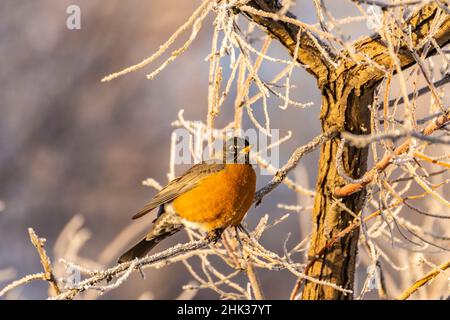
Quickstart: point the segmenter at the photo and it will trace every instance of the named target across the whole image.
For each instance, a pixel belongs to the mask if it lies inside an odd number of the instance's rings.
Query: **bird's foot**
[[[210,231],[207,233],[206,240],[211,243],[217,243],[217,241],[221,238],[222,232],[223,234],[224,229],[216,229],[211,231]]]
[[[141,266],[137,266],[137,268],[143,280],[147,279],[146,278],[146,275],[145,275],[144,271]]]
[[[241,248],[243,248],[243,244],[242,240],[240,236],[240,230],[247,238],[247,243],[255,244],[256,241],[247,229],[246,227],[245,227],[241,224],[240,224],[235,227],[236,235],[237,238],[241,246]]]
[[[242,239],[241,239],[240,235],[239,230],[241,230],[242,225],[238,225],[234,227],[235,229],[236,238],[239,244],[240,249],[242,250],[244,246],[243,245]]]
[[[238,230],[243,232],[251,241],[252,237],[248,230],[241,224],[240,224],[236,226],[236,233],[239,233],[237,232]]]

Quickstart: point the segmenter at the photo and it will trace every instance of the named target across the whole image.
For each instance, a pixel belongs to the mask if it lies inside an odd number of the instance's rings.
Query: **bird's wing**
[[[173,180],[158,193],[154,197],[149,203],[133,216],[133,220],[141,217],[155,208],[161,205],[172,201],[179,196],[195,187],[205,178],[224,169],[224,164],[208,163],[203,162],[195,165],[188,170],[182,175]]]

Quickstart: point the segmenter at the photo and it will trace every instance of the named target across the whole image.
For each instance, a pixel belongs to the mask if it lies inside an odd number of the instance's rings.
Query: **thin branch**
[[[449,169],[450,169],[450,163],[440,161],[436,159],[434,159],[423,154],[418,152],[414,152],[413,156],[422,160],[430,163],[433,164],[445,167]]]
[[[427,136],[415,131],[403,130],[392,130],[394,131],[383,132],[375,134],[367,135],[358,135],[347,132],[342,132],[341,135],[344,139],[348,140],[351,145],[359,148],[363,148],[372,143],[375,142],[387,139],[394,141],[406,137],[413,137],[420,140],[437,144],[450,144],[450,139],[444,139]]]
[[[202,20],[210,10],[211,4],[211,0],[204,0],[204,1],[183,25],[178,29],[175,32],[153,55],[145,59],[141,62],[135,65],[126,68],[118,72],[109,75],[104,77],[100,82],[107,82],[112,80],[116,78],[138,70],[146,66],[154,61],[164,53],[174,43],[176,39],[192,25]],[[177,56],[183,48],[186,48],[186,44],[189,44],[190,39],[183,47],[177,50],[172,53],[172,57],[178,52]]]
[[[280,184],[281,184],[289,172],[295,168],[303,156],[311,152],[317,148],[322,144],[327,141],[335,137],[338,134],[334,132],[332,133],[324,133],[317,136],[307,144],[301,147],[297,148],[291,156],[286,164],[280,169],[276,173],[272,180],[268,184],[257,191],[254,197],[253,201],[256,205],[260,204],[264,196],[265,196],[276,188]]]
[[[386,154],[371,170],[365,173],[363,177],[359,183],[350,183],[342,187],[335,190],[335,197],[345,197],[360,191],[366,186],[371,183],[378,173],[384,170],[391,164],[394,157],[401,155],[405,153],[409,150],[411,144],[411,140],[407,140],[401,145],[395,149],[393,153]],[[450,112],[447,113],[430,122],[420,133],[424,136],[429,136],[437,130],[447,125],[450,121]]]
[[[424,0],[419,0],[401,1],[394,3],[387,3],[379,1],[371,0],[351,0],[354,2],[370,5],[377,6],[383,9],[387,9],[391,8],[402,7],[410,5],[415,5],[419,4],[424,3]]]
[[[31,282],[35,280],[42,280],[46,281],[47,279],[46,273],[36,273],[38,274],[34,274],[28,275],[18,280],[16,280],[4,287],[0,292],[0,297],[3,296],[10,291],[18,287],[26,284]]]
[[[47,280],[56,295],[59,295],[61,292],[59,288],[55,277],[53,273],[50,259],[47,254],[44,248],[45,239],[38,237],[32,228],[29,228],[28,230],[32,244],[35,246],[40,257],[40,260],[45,272],[45,280]]]
[[[265,299],[261,286],[260,282],[256,275],[252,262],[248,261],[247,264],[246,272],[251,285],[253,290],[254,295],[256,300],[263,300]]]
[[[51,262],[44,248],[45,239],[38,237],[32,228],[28,228],[30,239],[32,243],[36,249],[39,255],[42,266],[43,266],[44,272],[35,274],[28,275],[18,280],[14,281],[8,285],[0,291],[0,297],[6,294],[6,293],[19,286],[26,284],[35,280],[43,280],[49,282],[50,287],[53,291],[55,295],[62,294],[60,290],[55,277],[53,273],[52,268]]]
[[[306,66],[308,71],[315,75],[319,79],[325,79],[329,71],[327,67],[337,64],[332,60],[335,58],[330,49],[321,41],[316,37],[313,33],[323,37],[333,37],[333,35],[297,20],[291,12],[282,12],[282,6],[279,1],[253,0],[248,2],[245,6],[237,7],[236,10],[240,11],[252,21],[263,28],[266,33],[279,40],[289,51],[292,56],[297,56],[297,61]],[[300,31],[300,42],[295,41]]]
[[[306,274],[313,265],[325,252],[327,250],[334,246],[338,241],[361,226],[362,224],[367,222],[383,214],[383,210],[377,210],[361,219],[359,215],[345,228],[337,234],[324,245],[311,259],[305,268],[304,273]],[[406,197],[395,201],[385,209],[391,209],[396,207],[404,203],[409,200],[414,200],[422,198],[429,194],[427,191],[423,193],[416,195]],[[298,279],[293,289],[291,294],[290,299],[295,299],[300,288],[303,283],[304,279]],[[431,187],[434,190],[446,183],[442,183]]]
[[[202,239],[204,240],[194,241],[183,244],[179,244],[162,252],[136,260],[123,263],[116,266],[100,272],[96,275],[86,279],[77,284],[76,286],[58,295],[53,299],[72,299],[78,294],[94,287],[101,282],[128,271],[133,264],[133,270],[137,270],[150,265],[196,250],[204,248],[212,241],[208,239]]]
[[[432,280],[440,274],[445,270],[449,268],[450,268],[450,261],[447,261],[447,262],[439,266],[439,269],[431,271],[428,273],[423,277],[415,282],[396,298],[398,300],[405,300],[407,299],[415,292],[420,288]]]

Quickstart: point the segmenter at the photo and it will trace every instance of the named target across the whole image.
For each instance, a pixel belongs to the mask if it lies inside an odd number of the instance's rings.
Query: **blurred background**
[[[157,64],[107,83],[99,82],[102,77],[140,61],[156,50],[191,14],[201,2],[181,0],[127,0],[73,0],[0,0],[0,100],[0,268],[12,278],[41,271],[39,258],[28,237],[27,228],[32,226],[38,235],[47,239],[46,245],[53,261],[59,259],[56,245],[61,231],[72,221],[72,228],[83,228],[86,243],[80,248],[79,255],[91,261],[103,261],[101,265],[113,265],[117,257],[108,257],[104,250],[123,229],[131,224],[131,216],[151,198],[155,191],[141,184],[149,176],[165,185],[169,168],[170,137],[179,109],[185,109],[185,119],[205,121],[207,112],[208,76],[209,64],[203,60],[210,53],[212,17],[208,18],[198,38],[186,53],[150,82],[145,77]],[[273,128],[280,128],[283,136],[291,129],[293,137],[281,147],[280,165],[285,162],[294,148],[307,142],[320,132],[320,94],[312,77],[301,69],[295,69],[292,81],[297,87],[291,94],[294,101],[315,103],[312,107],[304,109],[270,110]],[[144,282],[136,272],[127,283],[101,297],[105,299],[132,299],[141,298],[174,299],[182,293],[181,287],[189,282],[192,278],[181,263],[155,270],[149,268]],[[264,246],[281,253],[284,236],[291,231],[293,244],[309,234],[310,211],[297,214],[292,212],[288,220],[268,232],[262,239]],[[277,203],[311,205],[311,199],[300,197],[282,185],[264,200],[260,207],[251,209],[246,222],[252,228],[266,212],[275,220],[287,212],[277,207]],[[290,273],[261,271],[259,275],[267,298],[286,299],[296,279]],[[305,157],[292,176],[302,186],[314,189],[318,157],[316,152]],[[7,298],[46,298],[47,283],[35,282],[12,292]],[[303,22],[317,23],[312,1],[298,1],[292,10]],[[358,14],[357,10],[345,1],[327,1],[328,7],[338,19]],[[71,3],[81,7],[81,30],[68,30],[66,26],[66,9]],[[344,26],[344,31],[354,39],[371,33],[363,22]],[[217,121],[220,128],[233,117],[232,103],[222,109]],[[162,243],[157,249],[163,249],[187,238],[183,233]],[[216,299],[217,294],[209,290],[200,290],[193,298]],[[287,58],[283,48],[273,44],[269,52],[273,56]],[[268,81],[275,71],[268,62],[261,68]],[[143,232],[132,235],[130,241],[122,244],[123,249],[142,236]],[[257,185],[262,186],[271,177],[259,177]],[[260,119],[263,113],[255,107],[255,113]],[[144,218],[147,224],[153,219],[152,215]],[[377,297],[370,292],[367,297]]]

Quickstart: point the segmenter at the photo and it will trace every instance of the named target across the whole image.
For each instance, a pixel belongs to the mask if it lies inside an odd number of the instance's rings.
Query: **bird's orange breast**
[[[251,165],[245,164],[226,164],[224,169],[202,180],[199,185],[175,199],[173,205],[176,213],[187,221],[196,225],[205,231],[209,231],[219,228],[225,228],[229,226],[235,226],[239,224],[250,207],[252,203],[256,186],[256,175]]]

